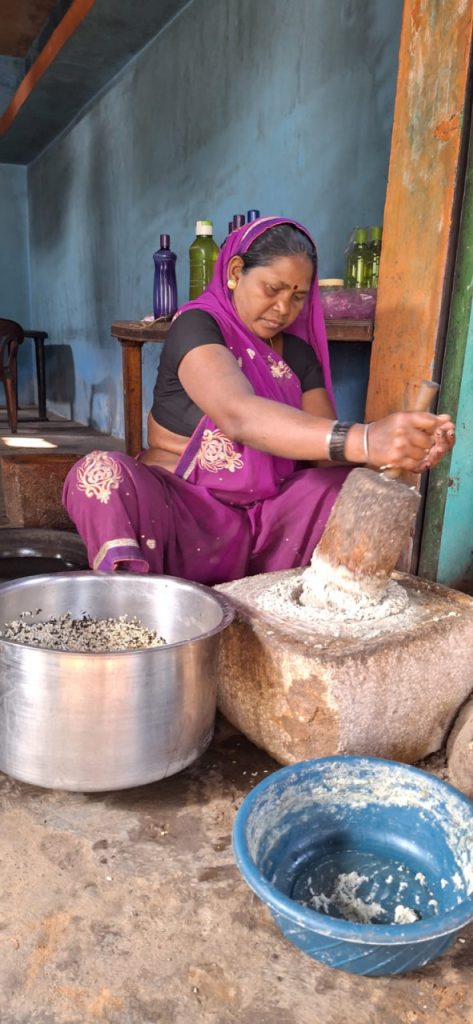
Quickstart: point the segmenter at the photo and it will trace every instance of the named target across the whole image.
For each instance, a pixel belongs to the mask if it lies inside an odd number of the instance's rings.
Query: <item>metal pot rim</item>
[[[69,657],[85,656],[90,657],[136,657],[145,654],[157,654],[199,642],[218,634],[234,620],[235,610],[226,597],[205,585],[170,575],[140,574],[123,574],[119,578],[140,578],[148,580],[159,579],[181,584],[186,588],[199,591],[211,597],[222,611],[222,621],[212,628],[192,638],[178,641],[153,648],[144,648],[135,650],[83,651],[62,651],[38,646],[4,638],[0,635],[0,644],[15,649],[33,651],[37,654],[50,656],[54,654]],[[105,573],[89,570],[29,576],[0,583],[0,596],[11,590],[17,590],[30,582],[46,585],[51,581],[56,582],[62,579],[84,578],[84,576],[105,579],[116,578],[115,574]]]

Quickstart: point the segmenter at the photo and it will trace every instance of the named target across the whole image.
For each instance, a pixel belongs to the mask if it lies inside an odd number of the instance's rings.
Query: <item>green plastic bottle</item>
[[[369,273],[370,254],[367,242],[367,230],[364,228],[357,228],[354,233],[353,243],[347,255],[346,272],[346,286],[359,288],[366,287]]]
[[[373,226],[370,228],[369,255],[369,270],[367,284],[370,287],[376,288],[378,284],[382,237],[382,226]]]
[[[213,225],[211,220],[198,220],[196,224],[196,237],[189,249],[189,263],[190,273],[189,296],[191,300],[197,298],[206,289],[212,278],[215,264],[219,254],[219,248],[213,237]]]

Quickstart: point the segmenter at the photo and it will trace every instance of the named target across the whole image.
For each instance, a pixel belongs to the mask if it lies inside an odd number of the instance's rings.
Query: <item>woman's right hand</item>
[[[437,415],[426,412],[399,412],[370,423],[368,437],[369,464],[378,468],[391,467],[414,472],[418,472],[435,464],[454,444],[454,425],[448,414]],[[445,440],[443,449],[435,460],[429,455],[436,444],[436,434],[441,433]]]

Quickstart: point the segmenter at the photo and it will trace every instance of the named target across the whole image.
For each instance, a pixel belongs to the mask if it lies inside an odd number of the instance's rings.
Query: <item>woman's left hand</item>
[[[442,423],[435,432],[432,447],[419,467],[419,472],[434,468],[440,461],[453,447],[455,443],[455,427],[449,416],[445,413],[444,418],[445,422]]]

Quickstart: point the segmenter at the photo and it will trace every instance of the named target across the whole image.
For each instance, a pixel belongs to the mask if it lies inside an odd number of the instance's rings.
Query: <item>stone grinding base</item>
[[[400,573],[392,576],[407,592],[413,611],[411,616],[392,616],[386,628],[366,630],[366,635],[328,634],[322,625],[319,629],[295,628],[277,614],[259,608],[262,595],[277,582],[292,577],[296,585],[303,570],[292,570],[243,579],[217,587],[232,602],[237,612],[234,622],[222,635],[219,675],[219,708],[226,718],[249,738],[283,764],[340,753],[383,757],[413,763],[440,749],[459,708],[473,689],[473,599],[446,587]]]

